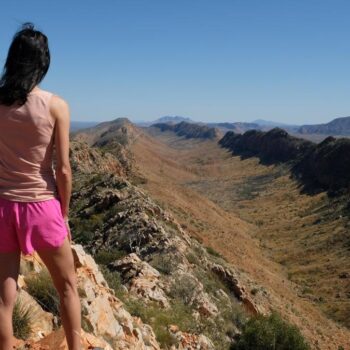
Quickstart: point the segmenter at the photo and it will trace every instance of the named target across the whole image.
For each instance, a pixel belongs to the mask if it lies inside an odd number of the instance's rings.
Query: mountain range
[[[327,123],[310,125],[292,125],[278,122],[259,119],[252,122],[201,122],[195,121],[187,117],[175,116],[165,116],[152,121],[140,121],[133,123],[140,127],[147,127],[153,124],[159,124],[163,123],[170,124],[177,124],[183,121],[184,122],[205,125],[219,129],[222,132],[233,131],[236,133],[243,133],[246,131],[254,129],[255,130],[268,131],[275,127],[281,128],[294,135],[312,139],[316,141],[322,141],[323,138],[327,136],[350,136],[350,117],[337,118]],[[82,129],[92,127],[100,123],[98,122],[89,122],[71,121],[71,131],[73,132]]]

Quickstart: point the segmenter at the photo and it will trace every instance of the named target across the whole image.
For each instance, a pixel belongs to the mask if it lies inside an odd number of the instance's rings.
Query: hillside
[[[298,130],[299,134],[316,134],[331,135],[335,135],[350,136],[350,117],[343,117],[341,118],[337,118],[329,122],[324,124],[304,125],[300,126]]]

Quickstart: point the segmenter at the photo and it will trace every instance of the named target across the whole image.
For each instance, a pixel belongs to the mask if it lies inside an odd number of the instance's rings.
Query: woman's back
[[[35,89],[28,94],[26,103],[20,106],[15,104],[10,106],[0,104],[0,197],[15,201],[40,201],[58,196],[55,175],[53,168],[52,160],[54,143],[54,120],[50,114],[49,103],[53,94],[47,91],[39,89]]]

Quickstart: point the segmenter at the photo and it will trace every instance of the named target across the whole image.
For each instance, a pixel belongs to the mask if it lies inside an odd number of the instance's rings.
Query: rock
[[[206,317],[215,316],[219,313],[217,306],[211,301],[209,295],[205,292],[201,292],[197,297],[195,301],[195,304],[198,311],[201,315]]]
[[[133,346],[140,346],[145,343],[143,336],[148,342],[152,344],[148,349],[159,349],[159,346],[155,339],[155,336],[151,328],[139,323],[139,328],[135,326],[134,318],[122,307],[123,303],[115,296],[113,292],[108,286],[92,257],[84,252],[83,247],[77,244],[72,246],[76,263],[79,267],[77,271],[79,287],[84,291],[86,296],[81,298],[82,307],[84,320],[88,323],[91,328],[94,335],[103,338],[115,347],[122,349]]]
[[[59,329],[51,333],[44,338],[38,341],[24,341],[16,340],[16,344],[17,350],[68,350],[67,344],[64,331],[61,326]],[[105,341],[85,332],[81,329],[81,336],[82,344],[84,349],[92,349],[95,347],[99,347],[105,350],[113,350],[113,348]]]
[[[202,334],[197,335],[180,331],[177,325],[171,325],[167,328],[169,332],[177,342],[177,345],[172,345],[170,350],[215,350],[214,345],[209,338]]]
[[[343,272],[339,274],[339,278],[343,279],[350,278],[350,273],[348,272]]]
[[[179,270],[173,275],[172,285],[168,293],[173,297],[181,298],[186,305],[193,305],[200,315],[206,317],[216,316],[219,312],[217,307],[209,295],[204,290],[203,284],[190,271],[186,272]]]
[[[162,288],[162,284],[160,280],[160,273],[154,268],[146,262],[141,260],[135,253],[131,253],[123,258],[109,264],[108,267],[111,270],[120,272],[123,282],[130,293],[141,298],[146,301],[151,300],[159,303],[162,308],[169,308],[170,306],[166,296]]]
[[[241,300],[246,308],[250,313],[255,315],[261,313],[263,313],[250,297],[235,275],[234,275],[233,271],[218,264],[208,262],[209,268],[223,281],[239,300]]]
[[[99,346],[105,349],[110,349],[117,348],[122,350],[131,349],[160,350],[159,344],[157,343],[154,332],[150,326],[143,324],[142,320],[131,316],[129,312],[124,309],[123,304],[115,295],[113,290],[109,288],[107,283],[91,255],[87,254],[81,245],[75,244],[71,244],[72,249],[80,293],[80,298],[82,310],[82,323],[87,326],[92,334],[85,333],[83,330],[85,344],[90,343],[95,346]],[[62,328],[58,331],[52,332],[52,315],[43,311],[40,307],[24,290],[20,290],[20,295],[23,300],[30,305],[37,316],[34,325],[34,333],[30,341],[25,349],[67,349]],[[27,274],[32,274],[44,268],[44,264],[36,253],[28,259],[32,262],[32,268]],[[19,279],[19,286],[25,285],[23,278]],[[44,336],[40,341],[36,341]]]
[[[33,255],[21,255],[20,270],[20,274],[24,275],[28,275],[28,274],[33,272],[36,273],[40,272],[42,270],[42,266],[40,263],[40,258],[39,256],[35,251]]]

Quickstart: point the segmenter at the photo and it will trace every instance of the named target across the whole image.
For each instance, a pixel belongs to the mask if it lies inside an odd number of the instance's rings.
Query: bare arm
[[[55,121],[55,133],[56,165],[55,172],[56,170],[56,179],[58,194],[60,198],[62,214],[65,219],[69,217],[69,206],[72,188],[72,175],[69,157],[69,139],[70,117],[70,113],[68,104],[63,99],[58,96],[54,95],[51,100],[50,105],[50,112]]]

